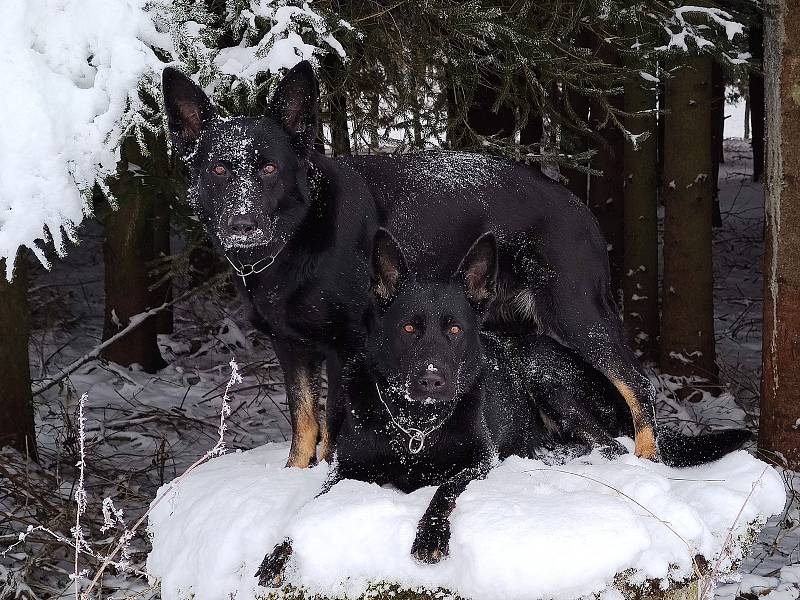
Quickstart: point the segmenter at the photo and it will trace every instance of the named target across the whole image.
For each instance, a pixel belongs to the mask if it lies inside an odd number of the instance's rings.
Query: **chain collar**
[[[258,274],[262,272],[274,264],[276,259],[286,245],[284,244],[278,251],[276,254],[269,258],[264,258],[260,259],[254,263],[247,265],[236,265],[225,253],[225,258],[230,264],[235,272],[242,280],[244,285],[247,286],[246,277],[248,276]],[[269,262],[260,267],[259,265],[269,259]]]
[[[429,435],[443,426],[452,414],[452,411],[445,416],[438,424],[424,431],[414,427],[406,428],[396,420],[387,404],[384,400],[380,389],[377,382],[375,382],[375,387],[381,402],[384,406],[394,426],[409,437],[408,448],[409,452],[415,455],[422,451],[426,440]]]

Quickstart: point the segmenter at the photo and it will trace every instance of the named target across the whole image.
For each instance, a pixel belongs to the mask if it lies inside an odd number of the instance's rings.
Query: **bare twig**
[[[698,578],[702,578],[702,572],[695,558],[695,553],[688,541],[682,536],[666,521],[662,519],[641,503],[629,495],[608,483],[585,474],[551,467],[546,468],[539,468],[531,469],[525,472],[542,471],[553,471],[583,478],[606,487],[617,493],[621,496],[629,500],[648,513],[649,515],[662,524],[671,532],[686,546],[691,558],[695,573]]]
[[[202,285],[187,291],[173,299],[157,307],[131,317],[127,326],[114,335],[103,342],[90,351],[74,361],[51,378],[40,385],[33,393],[34,397],[41,394],[59,383],[85,364],[98,357],[103,350],[123,338],[149,318],[217,283],[228,276],[228,272],[222,272]]]
[[[707,597],[713,579],[713,575],[717,573],[724,557],[729,551],[733,538],[734,530],[740,519],[746,505],[747,505],[755,490],[762,480],[765,474],[770,467],[765,466],[760,475],[752,485],[751,489],[745,499],[728,531],[727,535],[716,561],[708,576],[703,582],[703,586],[699,589],[698,596],[700,600]]]

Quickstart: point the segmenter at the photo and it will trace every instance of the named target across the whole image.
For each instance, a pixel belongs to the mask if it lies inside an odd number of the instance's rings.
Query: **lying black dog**
[[[306,466],[315,461],[318,430],[316,410],[322,359],[327,360],[329,399],[335,399],[341,362],[363,350],[362,314],[367,301],[368,262],[372,235],[379,224],[390,228],[419,267],[432,274],[449,275],[477,235],[490,229],[498,234],[497,297],[486,319],[521,330],[540,330],[570,347],[614,384],[626,400],[635,428],[637,455],[650,458],[656,457],[652,386],[623,340],[622,328],[610,291],[606,243],[590,211],[564,187],[531,168],[504,159],[459,152],[426,152],[393,157],[365,156],[331,161],[313,150],[318,112],[318,86],[310,65],[302,61],[282,79],[264,117],[221,119],[200,87],[175,69],[165,69],[163,79],[166,114],[174,143],[191,168],[190,200],[219,251],[225,255],[240,276],[240,292],[252,306],[260,327],[271,334],[284,374],[293,428],[289,465]],[[344,413],[329,400],[327,432],[334,436]]]
[[[531,457],[560,445],[581,444],[587,447],[600,447],[611,456],[627,451],[613,436],[631,429],[627,405],[612,386],[571,351],[543,336],[482,333],[481,324],[495,291],[497,271],[497,249],[493,234],[482,235],[467,253],[455,275],[447,280],[421,278],[410,271],[399,245],[388,232],[379,229],[374,244],[374,303],[369,317],[366,361],[351,361],[344,370],[342,385],[347,410],[337,443],[334,466],[323,493],[337,481],[346,478],[393,485],[406,493],[431,484],[439,487],[421,519],[411,551],[418,560],[434,564],[447,554],[450,534],[449,517],[460,494],[472,480],[483,477],[497,460],[513,455]],[[661,448],[662,458],[670,465],[689,465],[716,459],[739,446],[750,434],[736,430],[688,439],[665,431],[664,440],[676,440]],[[258,573],[262,585],[278,584],[292,545],[287,539],[267,556]]]

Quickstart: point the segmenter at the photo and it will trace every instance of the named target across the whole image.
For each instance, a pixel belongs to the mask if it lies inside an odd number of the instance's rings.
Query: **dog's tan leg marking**
[[[304,369],[299,369],[296,374],[296,378],[288,392],[294,395],[296,412],[293,416],[293,423],[292,442],[287,466],[305,468],[313,465],[316,461],[316,447],[319,435],[319,424],[317,415],[318,381],[312,381],[308,371]]]
[[[320,459],[330,463],[333,455],[334,449],[328,427],[326,422],[322,424],[321,450]]]
[[[611,381],[623,397],[628,405],[632,416],[635,432],[635,452],[636,456],[654,461],[657,455],[657,449],[654,431],[651,424],[643,422],[642,408],[636,396],[629,386],[622,381],[612,377]]]

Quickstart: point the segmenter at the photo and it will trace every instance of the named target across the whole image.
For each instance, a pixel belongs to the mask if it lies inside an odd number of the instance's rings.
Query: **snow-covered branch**
[[[161,128],[160,111],[154,111],[152,101],[160,100],[160,74],[166,61],[179,65],[201,82],[219,100],[224,100],[243,83],[253,99],[257,76],[275,76],[280,70],[331,51],[345,57],[344,49],[333,33],[348,26],[308,3],[295,0],[232,0],[227,3],[225,25],[212,28],[213,16],[188,0],[10,0],[4,4],[4,17],[0,23],[0,53],[4,58],[0,74],[8,92],[0,95],[0,109],[5,118],[0,134],[0,259],[6,259],[6,277],[10,279],[19,247],[29,247],[45,267],[50,267],[47,246],[63,257],[68,242],[77,242],[76,227],[91,212],[90,195],[96,183],[106,193],[105,180],[116,173],[122,139],[133,134],[142,145],[145,131]],[[231,47],[220,47],[220,39],[234,39]]]

